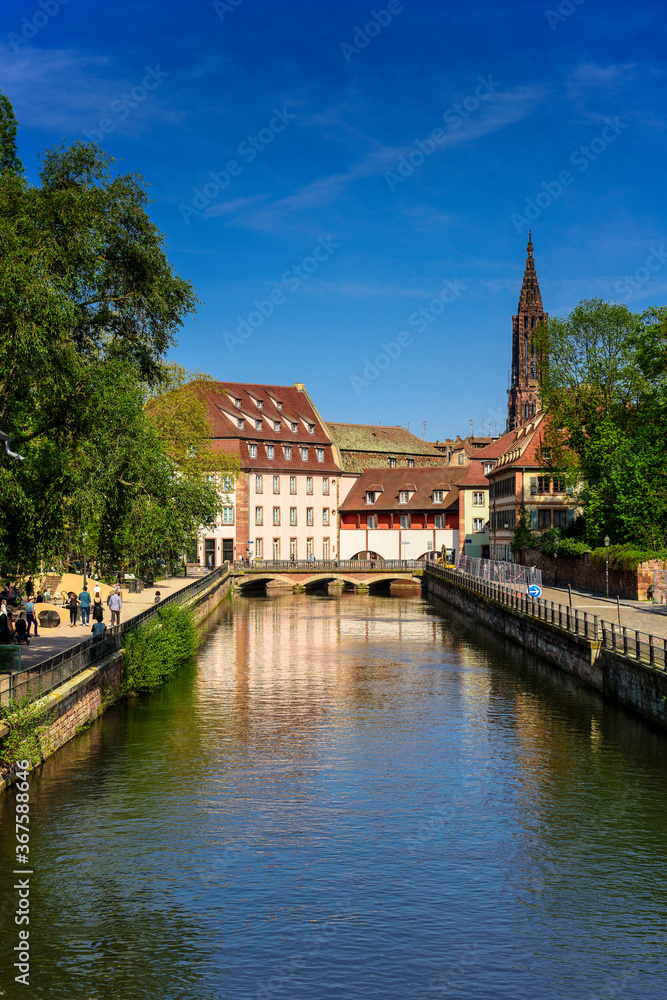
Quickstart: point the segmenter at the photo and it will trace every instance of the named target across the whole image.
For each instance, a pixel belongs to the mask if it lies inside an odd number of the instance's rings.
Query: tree
[[[5,349],[0,374],[0,427],[26,461],[19,463],[0,453],[0,560],[31,572],[80,549],[84,530],[91,537],[89,548],[109,563],[149,559],[151,555],[176,550],[221,506],[220,492],[203,478],[203,460],[210,457],[203,447],[199,463],[188,458],[177,442],[193,441],[206,430],[204,405],[181,407],[169,423],[150,413],[150,400],[180,388],[188,375],[167,364],[166,355],[185,316],[195,310],[197,300],[191,284],[174,273],[166,255],[162,236],[148,215],[145,184],[139,175],[115,175],[112,159],[95,145],[78,142],[45,152],[38,186],[27,183],[16,149],[16,124],[10,102],[0,94],[0,336]],[[234,461],[226,459],[228,469],[234,475]]]
[[[541,396],[543,409],[548,416],[546,443],[550,451],[549,469],[580,485],[588,543],[598,545],[607,533],[614,542],[633,541],[654,549],[663,547],[667,541],[667,441],[663,430],[667,411],[667,371],[665,341],[667,311],[653,309],[635,315],[625,306],[596,299],[583,301],[566,318],[554,318],[537,330],[536,344],[544,359],[541,368]]]

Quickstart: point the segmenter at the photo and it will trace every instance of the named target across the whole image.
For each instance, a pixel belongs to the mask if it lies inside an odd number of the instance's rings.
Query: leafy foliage
[[[580,486],[586,538],[591,545],[599,545],[607,533],[614,543],[633,542],[652,551],[667,546],[667,436],[664,431],[667,414],[667,309],[651,309],[635,315],[625,306],[596,299],[582,301],[568,317],[552,319],[536,333],[537,346],[543,358],[541,381],[542,407],[549,416],[547,443],[550,449],[550,469]]]
[[[521,507],[519,517],[510,546],[512,553],[516,555],[522,547],[533,547],[535,539],[534,535],[530,528],[530,523],[528,514],[525,507]]]
[[[127,690],[142,691],[152,690],[174,674],[178,667],[195,654],[198,644],[198,636],[191,609],[182,605],[172,605],[159,610],[155,617],[127,633],[125,644],[125,685]]]
[[[62,563],[81,551],[85,531],[89,539],[87,549],[104,567],[129,564],[140,571],[154,559],[182,551],[201,525],[210,521],[222,504],[221,493],[203,474],[223,470],[234,477],[237,466],[231,456],[214,454],[208,446],[193,447],[209,435],[203,396],[187,386],[192,375],[165,359],[185,316],[194,311],[197,301],[191,285],[174,273],[167,259],[162,235],[148,217],[146,188],[139,175],[114,175],[113,159],[93,144],[78,143],[45,152],[38,186],[27,184],[16,151],[16,128],[10,103],[0,94],[0,334],[5,348],[0,376],[0,426],[26,460],[20,463],[0,452],[0,561],[30,574],[42,563]],[[156,403],[164,395],[181,403],[170,408]],[[205,383],[207,376],[196,373],[194,384]]]
[[[641,563],[656,559],[667,560],[667,550],[661,551],[646,549],[640,549],[630,544],[623,545],[609,545],[609,565],[612,570],[636,570]],[[603,546],[595,549],[591,552],[591,562],[600,567],[605,567],[606,550]]]

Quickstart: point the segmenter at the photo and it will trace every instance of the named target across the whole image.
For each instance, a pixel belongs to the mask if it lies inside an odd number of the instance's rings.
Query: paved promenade
[[[40,628],[38,637],[30,636],[30,646],[21,648],[21,669],[34,666],[40,662],[90,637],[92,624],[92,615],[90,624],[83,626],[79,622],[75,627],[70,627],[68,609],[58,606],[54,606],[60,616],[60,626],[54,629]],[[122,604],[121,621],[124,623],[154,605],[155,594],[158,589],[163,600],[194,581],[190,578],[181,577],[158,581],[154,587],[144,590],[139,594],[131,594],[125,589],[121,590]],[[104,622],[110,627],[111,614],[104,601]]]
[[[664,604],[656,605],[649,602],[629,601],[621,600],[621,625],[628,628],[655,635],[663,638],[667,637],[667,608]],[[572,605],[580,611],[593,615],[608,622],[618,624],[617,604],[615,598],[608,599],[596,595],[572,589]],[[542,592],[543,598],[565,606],[569,604],[568,588],[543,587]]]

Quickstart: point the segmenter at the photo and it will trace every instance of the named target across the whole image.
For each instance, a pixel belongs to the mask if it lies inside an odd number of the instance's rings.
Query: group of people
[[[32,629],[34,636],[38,637],[37,603],[41,599],[47,603],[51,598],[50,591],[36,597],[32,595],[32,588],[26,587],[27,595],[24,618],[20,594],[17,589],[10,585],[0,592],[0,644],[29,644],[29,637]],[[92,614],[93,624],[91,630],[94,636],[102,636],[107,627],[104,621],[104,609],[100,586],[96,582],[92,595],[87,586],[83,586],[82,590],[77,597],[76,592],[63,593],[64,605],[70,612],[70,627],[76,626],[80,608],[81,624],[85,626],[89,624]],[[109,595],[106,602],[111,614],[111,626],[120,624],[122,601],[119,584]]]
[[[102,634],[106,628],[104,624],[104,613],[100,585],[96,582],[92,596],[86,585],[78,596],[74,592],[70,592],[65,605],[70,613],[70,627],[74,627],[77,622],[77,617],[80,609],[81,625],[89,625],[92,612],[93,623],[92,632],[96,635]],[[119,585],[110,593],[107,599],[107,605],[111,613],[111,626],[120,624],[120,616],[122,608],[122,600]],[[95,628],[101,624],[104,628]]]

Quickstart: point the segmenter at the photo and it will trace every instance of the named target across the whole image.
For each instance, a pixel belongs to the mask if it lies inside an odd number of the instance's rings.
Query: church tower
[[[508,410],[507,431],[513,430],[535,415],[539,405],[538,358],[533,343],[533,334],[538,322],[549,319],[544,311],[533,256],[532,233],[529,233],[526,264],[517,313],[513,318],[512,361],[510,389],[508,391]]]

